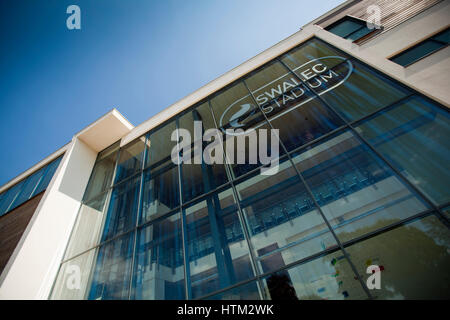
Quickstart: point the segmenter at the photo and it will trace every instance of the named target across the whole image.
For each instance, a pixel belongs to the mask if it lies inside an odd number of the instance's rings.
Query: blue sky
[[[343,2],[342,0],[167,0],[68,0],[5,0],[0,2],[0,151],[0,186],[69,142],[73,135],[115,107],[135,126],[224,73],[297,31],[302,26]],[[66,26],[66,8],[73,3],[81,8],[81,30],[68,30]]]

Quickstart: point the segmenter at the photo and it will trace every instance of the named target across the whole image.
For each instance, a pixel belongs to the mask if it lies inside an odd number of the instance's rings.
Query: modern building
[[[435,0],[363,0],[346,2],[303,27],[299,31],[199,89],[136,127],[130,124],[117,110],[113,110],[73,136],[70,143],[0,188],[0,299],[446,299],[450,298],[450,112],[450,54],[449,41],[450,2]],[[177,143],[170,138],[177,128],[187,129],[195,139],[192,148],[196,146],[194,121],[202,121],[203,129],[217,128],[223,130],[221,148],[226,149],[234,136],[224,133],[228,127],[279,129],[280,152],[278,172],[270,175],[261,174],[261,163],[236,164],[227,156],[224,163],[173,163],[171,156]],[[378,275],[381,289],[372,288]],[[176,157],[186,157],[189,153],[174,152]]]

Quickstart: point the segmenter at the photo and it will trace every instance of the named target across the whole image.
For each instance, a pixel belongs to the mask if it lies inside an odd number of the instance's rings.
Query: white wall
[[[81,200],[96,158],[97,153],[91,149],[84,143],[74,137],[62,161],[22,237],[0,279],[0,299],[47,299],[49,295],[74,224],[80,205]]]

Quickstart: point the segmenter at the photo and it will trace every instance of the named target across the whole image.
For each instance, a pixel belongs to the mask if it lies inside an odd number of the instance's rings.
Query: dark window
[[[359,39],[372,32],[375,29],[369,29],[366,21],[347,16],[337,21],[325,28],[326,30],[339,36],[345,39],[349,39],[354,41]]]
[[[449,42],[450,32],[450,28],[447,28],[446,30],[434,36],[429,38],[406,50],[389,59],[396,63],[405,67],[443,48],[448,46]]]

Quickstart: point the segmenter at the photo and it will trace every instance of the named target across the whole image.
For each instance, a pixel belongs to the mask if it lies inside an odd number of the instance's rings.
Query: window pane
[[[450,295],[450,257],[449,253],[450,247],[450,232],[434,215],[384,233],[346,248],[360,275],[366,274],[366,268],[370,265],[378,265],[381,271],[380,277],[381,289],[373,293],[379,299],[447,299]]]
[[[224,131],[228,129],[233,130],[241,129],[246,131],[245,134],[236,132],[233,134],[228,133],[224,135],[227,160],[231,162],[234,175],[239,176],[262,165],[258,158],[254,161],[250,161],[250,154],[259,155],[259,146],[257,142],[257,137],[259,133],[255,129],[271,129],[266,120],[243,83],[241,82],[221,93],[210,101],[220,130]],[[242,160],[238,159],[242,156]]]
[[[158,129],[148,134],[147,150],[147,157],[145,167],[150,167],[154,170],[159,169],[162,167],[165,167],[173,163],[171,159],[171,153],[172,149],[176,146],[176,141],[172,141],[171,138],[172,133],[176,131],[176,125],[175,120],[169,123],[164,125]]]
[[[419,44],[410,49],[409,49],[390,59],[391,60],[399,65],[406,66],[437,50],[444,46],[443,44],[430,40],[425,40]]]
[[[98,249],[98,254],[93,272],[93,276],[88,297],[89,300],[121,300],[128,299],[132,258],[133,245],[134,241],[134,232],[133,232],[107,243]]]
[[[142,160],[145,148],[145,136],[139,138],[120,149],[115,182],[116,183],[122,180],[127,177],[131,176],[141,170],[142,166]]]
[[[341,241],[349,240],[426,210],[427,206],[399,180],[395,174],[365,145],[360,142],[349,130],[341,134],[332,136],[325,141],[314,145],[307,150],[293,156],[293,160],[314,194],[316,200]]]
[[[449,44],[450,42],[450,28],[449,28],[444,31],[440,33],[433,37],[431,38],[435,40],[436,40]]]
[[[260,293],[259,295],[258,287],[256,282],[251,282],[240,286],[218,294],[206,298],[206,300],[261,300]]]
[[[360,134],[365,138],[393,165],[412,183],[438,204],[443,204],[450,201],[450,170],[449,166],[450,160],[450,117],[448,112],[434,105],[429,101],[419,97],[414,97],[395,107],[386,110],[366,121],[357,128]]]
[[[85,295],[88,288],[89,277],[95,258],[96,249],[94,249],[62,264],[58,273],[53,290],[52,291],[50,299],[53,300],[81,300],[85,299]],[[79,272],[80,287],[78,288],[69,286],[73,281],[74,274]]]
[[[117,153],[118,149],[119,151],[120,144],[120,140],[105,149],[103,151],[99,152],[97,158],[97,162],[98,162],[105,158],[110,157],[113,153]]]
[[[274,128],[280,130],[279,134],[281,140],[289,151],[322,135],[334,129],[343,124],[336,114],[321,104],[310,91],[301,82],[298,78],[278,62],[273,62],[263,69],[257,72],[245,80],[251,90]]]
[[[168,164],[168,167],[154,172],[151,170],[146,170],[144,173],[142,200],[142,206],[140,222],[141,223],[157,218],[169,212],[178,207],[180,203],[179,198],[178,169],[176,165],[172,164]]]
[[[181,223],[180,214],[178,213],[166,219],[158,221],[151,225],[143,228],[138,231],[138,238],[136,250],[135,264],[133,280],[132,299],[166,300],[179,299],[185,299],[183,252],[181,233]]]
[[[363,26],[364,26],[364,22],[355,21],[350,19],[344,18],[341,22],[337,24],[333,24],[331,27],[327,27],[326,30],[341,37],[346,38],[350,33],[354,32]]]
[[[283,271],[272,274],[264,279],[264,283],[266,287],[266,294],[269,299],[276,300],[362,300],[369,299],[357,278],[350,265],[340,250],[331,254]]]
[[[220,140],[223,136],[221,131],[220,138],[215,135],[211,142],[207,142],[203,141],[202,136],[206,131],[215,127],[208,103],[205,103],[180,117],[179,122],[179,128],[188,130],[191,136],[192,145],[187,147],[183,156],[184,160],[181,168],[182,178],[182,185],[183,201],[186,202],[192,199],[216,188],[228,181],[224,165],[223,150],[223,145]],[[218,161],[212,164],[209,162],[202,164],[199,162],[206,162],[202,155],[208,146],[212,147],[213,143],[220,150],[217,154]],[[197,134],[194,133],[194,121],[201,121],[202,127],[202,131]],[[216,157],[216,152],[211,155]],[[186,163],[187,160],[191,163]]]
[[[31,196],[37,185],[40,181],[45,171],[45,167],[44,167],[30,176],[25,180],[22,182],[23,186],[21,191],[14,201],[9,210],[11,210],[17,207],[28,200]]]
[[[44,176],[40,181],[39,184],[33,193],[32,197],[33,196],[40,193],[45,190],[48,186],[54,175],[60,163],[63,156],[60,156],[60,157],[54,160],[54,161],[47,165],[47,169]]]
[[[136,222],[136,217],[138,209],[138,205],[140,181],[140,174],[137,178],[133,178],[114,187],[112,193],[102,238],[102,241],[129,230],[135,226]]]
[[[408,92],[393,82],[383,76],[372,71],[363,65],[356,61],[350,61],[341,64],[332,69],[332,78],[324,78],[317,77],[308,81],[308,85],[328,104],[345,118],[349,121],[356,120],[368,114],[393,103],[406,96]]]
[[[3,198],[2,197],[2,202],[0,205],[0,216],[6,213],[11,210],[10,209],[12,203],[18,195],[21,190],[23,186],[23,181],[18,183],[6,191]]]
[[[373,31],[373,29],[370,29],[365,26],[364,27],[357,31],[347,36],[346,38],[352,40],[357,40],[363,37]]]
[[[114,171],[117,156],[116,152],[105,157],[100,161],[95,164],[87,187],[84,196],[84,202],[91,199],[111,186],[111,182]]]
[[[191,277],[192,298],[196,298],[247,279],[253,276],[248,247],[243,235],[243,230],[237,215],[237,209],[231,188],[213,195],[185,209],[187,229],[188,255],[187,259]]]
[[[290,263],[336,245],[335,241],[321,216],[315,207],[304,186],[289,161],[283,161],[279,167],[279,172],[275,175],[270,176],[256,175],[236,185],[241,201],[241,206],[245,215],[249,232],[261,272],[269,272]]]
[[[104,215],[106,198],[107,198],[107,194],[102,194],[102,195],[81,206],[80,210],[78,214],[77,221],[73,229],[71,237],[65,255],[65,259],[68,259],[87,250],[96,246],[99,242]]]
[[[346,60],[349,56],[346,54],[335,49],[318,39],[312,39],[299,47],[292,50],[288,53],[281,57],[281,59],[290,69],[295,71],[299,75],[301,79],[307,80],[315,73],[320,73],[319,71],[324,69],[329,70]]]

